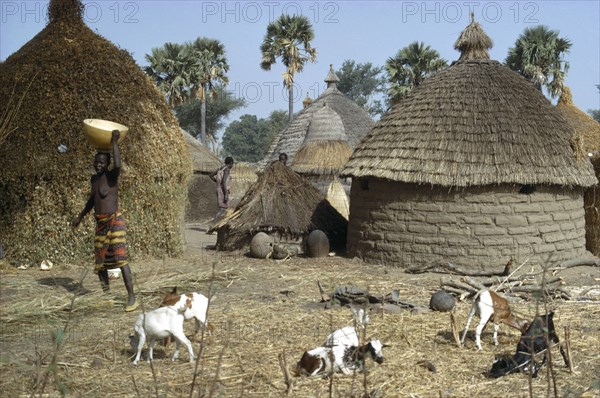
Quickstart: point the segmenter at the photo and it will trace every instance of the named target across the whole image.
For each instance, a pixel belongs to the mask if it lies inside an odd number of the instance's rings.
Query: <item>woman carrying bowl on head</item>
[[[95,267],[94,272],[98,274],[102,287],[105,292],[109,291],[109,280],[108,269],[120,268],[128,295],[128,301],[124,311],[129,312],[134,310],[138,307],[138,303],[135,299],[131,271],[129,267],[126,244],[126,223],[121,213],[118,209],[118,182],[121,166],[121,161],[118,143],[120,135],[119,130],[112,130],[111,144],[114,158],[114,164],[112,169],[108,170],[111,160],[110,152],[97,152],[93,163],[96,174],[91,176],[91,194],[85,206],[79,215],[73,220],[72,225],[76,228],[87,213],[93,208],[95,213],[96,222],[95,245]]]

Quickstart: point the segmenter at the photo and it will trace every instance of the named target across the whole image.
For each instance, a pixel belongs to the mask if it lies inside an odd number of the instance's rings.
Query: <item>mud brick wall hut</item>
[[[600,124],[589,115],[576,107],[573,103],[571,91],[565,86],[557,104],[557,108],[575,131],[575,142],[584,156],[589,156],[595,170],[596,177],[600,180]],[[584,197],[584,203],[586,226],[586,248],[596,256],[600,256],[600,185],[597,184],[585,190]]]
[[[129,131],[121,145],[123,166],[120,181],[120,207],[128,223],[128,247],[131,255],[158,256],[175,255],[183,250],[182,224],[187,193],[187,185],[192,166],[188,149],[175,118],[166,105],[164,98],[127,52],[120,49],[88,28],[82,20],[83,6],[79,0],[52,0],[49,5],[49,23],[43,30],[0,65],[0,103],[9,105],[11,98],[23,99],[7,133],[0,141],[0,197],[0,235],[8,260],[33,266],[43,259],[58,261],[76,261],[86,258],[93,259],[93,215],[88,215],[78,230],[72,230],[70,221],[80,212],[89,196],[94,150],[84,137],[82,120],[89,118],[107,119],[129,126]]]
[[[209,175],[220,167],[222,163],[220,159],[202,145],[200,141],[183,130],[181,130],[191,154],[193,166],[193,175],[190,180],[188,188],[188,202],[185,213],[185,221],[190,222],[203,222],[212,219],[218,208],[215,182],[210,179]]]
[[[450,67],[427,79],[380,120],[356,149],[342,174],[353,178],[351,194],[348,245],[349,256],[359,256],[369,262],[400,266],[430,265],[440,261],[456,263],[474,269],[502,269],[509,259],[542,263],[590,255],[585,248],[583,191],[598,182],[588,159],[578,160],[571,146],[572,129],[552,104],[528,81],[498,62],[489,59],[488,50],[493,43],[474,20],[461,34],[454,46],[462,55]]]
[[[325,103],[312,116],[306,136],[302,145],[298,151],[291,166],[293,170],[307,178],[326,198],[330,203],[347,220],[349,216],[349,199],[338,176],[353,152],[348,143],[348,138],[345,133],[343,123],[339,115]]]
[[[288,156],[288,164],[292,163],[297,152],[304,142],[314,112],[321,108],[325,103],[338,114],[342,121],[351,149],[354,149],[373,126],[374,122],[368,113],[353,101],[342,93],[337,87],[338,78],[331,65],[330,70],[325,79],[327,87],[321,95],[297,114],[287,127],[279,133],[268,150],[264,160],[258,165],[264,167],[273,161],[277,160],[280,153],[285,152]]]

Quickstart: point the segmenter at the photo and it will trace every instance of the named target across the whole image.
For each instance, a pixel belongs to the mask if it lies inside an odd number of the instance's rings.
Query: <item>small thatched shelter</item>
[[[345,133],[343,123],[339,115],[325,103],[317,111],[313,113],[307,134],[302,145],[298,151],[291,166],[293,170],[304,176],[318,189],[323,193],[334,208],[347,219],[349,215],[349,202],[348,197],[338,175],[350,157],[352,151],[348,143],[348,138]]]
[[[302,145],[307,134],[314,113],[326,103],[340,117],[344,127],[344,131],[348,138],[348,143],[353,150],[375,123],[367,112],[353,101],[342,93],[337,87],[338,78],[331,65],[330,70],[325,80],[327,87],[319,97],[311,102],[305,101],[306,105],[290,123],[285,129],[280,132],[274,140],[260,166],[264,167],[273,161],[277,160],[280,153],[285,152],[288,156],[288,161],[293,163],[296,153]]]
[[[589,156],[595,169],[596,178],[600,179],[600,124],[589,115],[576,107],[573,103],[571,91],[565,86],[556,106],[575,131],[575,138],[572,140],[579,146],[583,156]],[[597,184],[585,190],[584,198],[584,202],[586,225],[586,248],[595,255],[600,257],[600,186]]]
[[[319,229],[327,234],[333,246],[338,246],[345,241],[347,222],[324,198],[322,194],[302,177],[280,162],[276,161],[270,164],[246,193],[236,208],[215,225],[212,230],[218,232],[217,247],[221,250],[234,250],[246,247],[257,232],[264,232],[275,235],[280,239],[291,240],[302,238],[315,229]]]
[[[193,175],[188,186],[188,204],[186,208],[185,219],[188,222],[204,222],[211,219],[216,213],[218,206],[215,183],[209,177],[210,174],[219,168],[222,164],[221,160],[209,150],[197,139],[185,131],[181,130],[188,145],[192,159],[193,165]]]
[[[511,258],[518,262],[544,263],[589,255],[585,248],[583,189],[598,183],[588,159],[578,160],[570,144],[573,131],[561,114],[529,81],[500,63],[489,59],[488,51],[493,43],[474,20],[458,38],[455,48],[461,52],[460,58],[449,67],[428,78],[381,119],[356,149],[342,174],[353,178],[351,194],[348,245],[349,255],[361,257],[365,260],[403,266],[450,262],[473,268],[501,269]]]
[[[14,93],[22,93],[31,84],[13,121],[15,129],[0,142],[0,197],[0,236],[8,257],[11,261],[33,265],[44,259],[71,261],[86,258],[93,262],[93,217],[88,216],[78,231],[73,231],[69,223],[82,209],[89,195],[94,150],[84,138],[82,120],[89,118],[107,119],[129,126],[129,131],[121,146],[123,165],[120,181],[120,206],[128,223],[128,247],[131,255],[165,256],[179,254],[183,249],[182,224],[186,200],[188,179],[191,174],[191,158],[176,119],[165,103],[164,97],[126,51],[120,49],[87,27],[82,19],[83,7],[80,0],[51,0],[49,7],[49,23],[40,33],[0,64],[0,103],[6,104]]]

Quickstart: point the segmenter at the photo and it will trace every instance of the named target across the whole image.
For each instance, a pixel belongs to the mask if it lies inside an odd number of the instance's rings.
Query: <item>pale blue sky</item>
[[[203,36],[218,39],[225,44],[230,66],[230,90],[248,100],[248,106],[235,114],[230,121],[245,113],[266,117],[272,109],[287,109],[287,97],[281,81],[282,64],[275,64],[270,72],[261,71],[259,47],[268,23],[284,12],[291,14],[301,13],[309,18],[315,31],[313,45],[318,51],[317,63],[307,65],[304,72],[296,76],[297,92],[295,110],[300,110],[305,95],[315,97],[322,92],[329,64],[339,67],[346,58],[381,65],[401,48],[416,40],[424,41],[440,52],[441,56],[452,62],[459,57],[452,44],[469,21],[469,11],[473,9],[476,19],[495,43],[490,52],[492,59],[503,61],[509,48],[526,27],[545,24],[573,42],[571,51],[566,58],[571,64],[566,83],[572,88],[575,104],[583,110],[600,108],[600,96],[595,86],[600,83],[600,0],[576,1],[308,1],[287,2],[281,1],[173,1],[145,0],[131,1],[83,1],[87,5],[85,18],[88,25],[95,31],[131,53],[140,65],[146,65],[144,57],[152,48],[161,46],[166,42],[185,42]],[[4,60],[42,30],[46,24],[47,1],[0,0],[0,59]]]

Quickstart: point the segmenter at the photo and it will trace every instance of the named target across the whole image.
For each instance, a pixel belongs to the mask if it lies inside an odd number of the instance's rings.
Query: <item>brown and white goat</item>
[[[297,376],[302,375],[312,377],[326,377],[330,376],[334,373],[341,373],[348,375],[356,371],[364,371],[365,359],[370,356],[376,363],[381,364],[384,360],[382,349],[385,346],[378,340],[373,340],[362,346],[350,346],[340,345],[320,347],[305,352],[296,366],[295,372]]]
[[[182,294],[177,294],[177,286],[170,292],[166,293],[160,305],[161,306],[168,306],[178,311],[182,311],[185,320],[189,320],[193,318],[195,321],[194,337],[197,334],[201,327],[206,327],[209,334],[212,329],[212,325],[209,324],[207,320],[207,316],[209,301],[207,297],[199,293],[193,292]]]
[[[463,344],[472,319],[475,314],[479,315],[480,320],[476,330],[476,347],[481,351],[481,334],[490,319],[494,325],[493,343],[498,346],[498,341],[497,337],[500,323],[503,323],[514,328],[525,331],[529,325],[529,321],[515,316],[511,312],[507,300],[499,295],[495,292],[490,290],[482,290],[477,293],[472,307],[468,315],[467,322],[461,340],[461,344]]]
[[[184,333],[183,328],[184,317],[183,310],[176,310],[171,307],[160,307],[160,308],[140,314],[136,320],[134,327],[135,334],[130,337],[132,347],[138,351],[132,365],[137,365],[141,356],[141,351],[147,339],[148,341],[148,361],[153,360],[153,346],[156,339],[163,339],[169,336],[173,336],[176,341],[176,349],[171,360],[177,359],[179,355],[179,351],[180,343],[184,344],[188,350],[191,363],[194,359],[194,355],[191,343]]]

